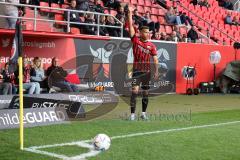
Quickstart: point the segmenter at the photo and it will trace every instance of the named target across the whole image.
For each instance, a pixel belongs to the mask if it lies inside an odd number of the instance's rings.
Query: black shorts
[[[149,85],[151,76],[150,72],[149,72],[133,71],[132,80],[132,86],[142,86],[140,87],[144,90],[148,90],[150,87]]]

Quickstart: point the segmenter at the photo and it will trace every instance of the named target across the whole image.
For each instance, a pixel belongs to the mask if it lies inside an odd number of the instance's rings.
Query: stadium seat
[[[151,13],[156,15],[160,14],[158,12],[158,8],[152,8]]]
[[[123,2],[130,4],[132,2],[129,0],[123,0]]]
[[[145,12],[150,12],[151,14],[151,8],[149,7],[144,7]]]
[[[148,7],[152,6],[152,4],[151,0],[145,0],[145,6],[150,6]]]
[[[55,20],[58,21],[64,21],[64,18],[62,14],[55,14]],[[63,22],[55,22],[55,24],[59,26],[60,25],[65,25],[65,23]]]
[[[45,7],[49,7],[48,3],[46,2],[40,2],[40,6]],[[49,12],[51,10],[48,9],[40,8],[40,12]]]
[[[159,7],[158,14],[164,16],[165,16],[165,12],[164,9],[160,8]]]
[[[72,27],[71,26],[70,31],[72,34],[80,34],[80,30],[78,28]]]
[[[131,0],[131,4],[136,5],[138,4],[138,1],[136,0]]]
[[[137,9],[139,13],[145,13],[143,6],[137,6]]]
[[[138,0],[138,5],[145,6],[144,0]]]
[[[153,15],[151,15],[151,20],[155,22],[158,22],[158,20],[157,16]]]
[[[64,12],[60,10],[52,9],[51,8],[50,12],[59,14],[63,14]],[[51,5],[52,8],[60,8],[59,4],[53,3]]]
[[[166,32],[165,28],[162,24],[162,26],[160,26],[160,31],[159,32],[161,33]]]

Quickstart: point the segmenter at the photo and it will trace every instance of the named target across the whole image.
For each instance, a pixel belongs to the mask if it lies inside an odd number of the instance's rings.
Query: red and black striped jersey
[[[148,41],[144,42],[139,39],[139,38],[134,35],[131,39],[131,40],[133,44],[133,52],[134,60],[133,69],[139,71],[146,72],[150,72],[150,60],[151,56],[156,56],[157,54],[156,46],[152,43]]]

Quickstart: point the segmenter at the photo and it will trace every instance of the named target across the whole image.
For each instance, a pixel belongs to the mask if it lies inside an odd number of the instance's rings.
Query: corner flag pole
[[[23,113],[23,60],[22,55],[23,47],[22,49],[23,39],[21,22],[21,18],[18,18],[16,22],[15,36],[13,42],[13,46],[11,52],[11,61],[15,62],[15,64],[18,60],[19,82],[19,118],[20,122],[19,124],[20,132],[19,136],[20,142],[20,149],[23,150],[24,146],[24,134]],[[18,16],[19,17],[23,16],[22,15],[22,11],[20,9]]]
[[[23,71],[22,58],[22,54],[21,56],[19,55],[18,59],[19,69],[18,67],[19,71],[19,101],[20,105],[19,103],[20,108],[19,112],[20,122],[20,149],[23,150],[24,146],[24,132],[23,117]]]

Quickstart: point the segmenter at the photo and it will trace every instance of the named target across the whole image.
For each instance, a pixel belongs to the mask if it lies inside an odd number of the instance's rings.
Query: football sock
[[[148,104],[148,95],[143,95],[142,102],[142,112],[146,112],[146,111]]]
[[[132,92],[130,103],[131,109],[131,113],[135,113],[136,107],[136,102],[137,94],[133,93]]]

